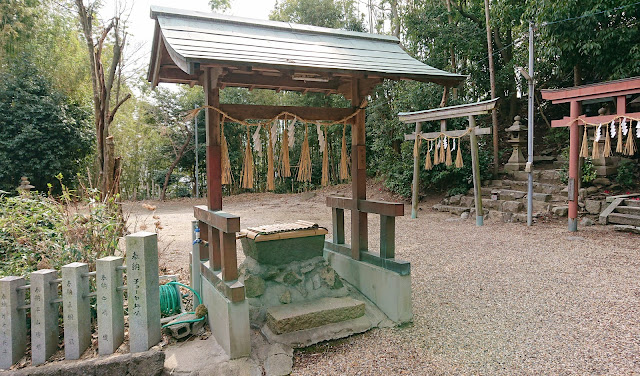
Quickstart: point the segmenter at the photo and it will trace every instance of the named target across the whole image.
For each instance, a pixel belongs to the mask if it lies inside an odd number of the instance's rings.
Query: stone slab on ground
[[[340,322],[357,318],[363,316],[365,312],[365,303],[349,297],[342,298],[323,298],[313,301],[272,307],[267,310],[267,324],[271,330],[277,334],[281,334],[301,330],[309,329],[328,324]]]
[[[468,207],[453,206],[443,205],[438,204],[433,206],[433,209],[442,212],[449,212],[453,214],[458,215],[462,214],[463,212],[467,212],[471,209]]]
[[[614,230],[617,231],[624,232],[628,232],[638,234],[640,234],[640,227],[627,225],[614,225]]]
[[[11,372],[11,376],[40,376],[63,375],[104,376],[116,375],[129,376],[157,376],[163,374],[163,367],[165,360],[165,353],[160,351],[150,350],[150,351],[120,355],[114,355],[86,360],[66,360],[52,363],[36,367],[29,367]]]

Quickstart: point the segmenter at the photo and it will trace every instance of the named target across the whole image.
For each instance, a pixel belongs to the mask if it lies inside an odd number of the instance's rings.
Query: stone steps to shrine
[[[350,297],[344,297],[340,298],[323,298],[311,301],[270,307],[267,311],[267,319],[266,324],[272,332],[278,335],[316,328],[326,325],[339,323],[360,318],[365,315],[365,303]]]
[[[610,205],[605,208],[600,215],[600,224],[611,224],[631,226],[636,227],[640,227],[640,204],[639,195],[633,196],[626,198],[622,197],[611,200]]]

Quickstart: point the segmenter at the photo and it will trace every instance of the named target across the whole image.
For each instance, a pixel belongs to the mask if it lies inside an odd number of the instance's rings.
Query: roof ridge
[[[233,16],[218,13],[198,11],[151,5],[150,10],[150,17],[156,20],[158,15],[168,15],[189,18],[212,20],[228,23],[232,23],[256,25],[277,29],[282,29],[313,34],[320,34],[339,35],[356,38],[373,40],[399,44],[399,39],[393,36],[380,34],[375,34],[337,29],[285,22]]]

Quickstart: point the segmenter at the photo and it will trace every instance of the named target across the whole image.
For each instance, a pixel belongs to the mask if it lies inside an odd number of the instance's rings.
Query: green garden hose
[[[160,301],[161,311],[163,315],[173,315],[180,312],[180,302],[181,296],[174,286],[175,285],[186,288],[195,294],[198,300],[198,305],[203,304],[200,295],[194,290],[188,286],[175,281],[172,281],[168,283],[160,286]],[[163,329],[169,326],[184,323],[191,323],[203,321],[205,317],[204,316],[199,318],[190,320],[184,320],[175,322],[171,322],[162,326]],[[176,319],[187,314],[195,314],[195,312],[185,312],[178,316]]]

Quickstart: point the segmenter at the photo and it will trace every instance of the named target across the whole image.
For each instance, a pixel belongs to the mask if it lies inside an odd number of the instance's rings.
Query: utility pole
[[[368,3],[369,11],[369,25],[370,33],[373,33],[374,28],[373,25],[373,0],[369,0],[369,5]]]
[[[489,0],[484,0],[485,10],[485,15],[487,39],[490,78],[491,98],[492,100],[496,98],[495,69],[494,66],[490,23],[490,15]],[[497,174],[499,165],[498,150],[498,125],[497,110],[495,107],[492,111],[493,139],[493,159],[494,165],[493,172]]]
[[[199,199],[199,186],[198,182],[199,168],[198,143],[198,124],[197,120],[198,116],[197,113],[194,119],[194,124],[195,146],[195,197]],[[197,108],[197,104],[193,106],[195,107],[193,108]]]
[[[534,127],[534,76],[534,31],[535,27],[533,22],[530,22],[529,29],[529,48],[528,85],[528,137],[527,141],[528,147],[528,157],[526,167],[525,169],[528,173],[527,209],[527,225],[532,226],[532,214],[533,210],[532,206],[533,194],[533,149]]]

